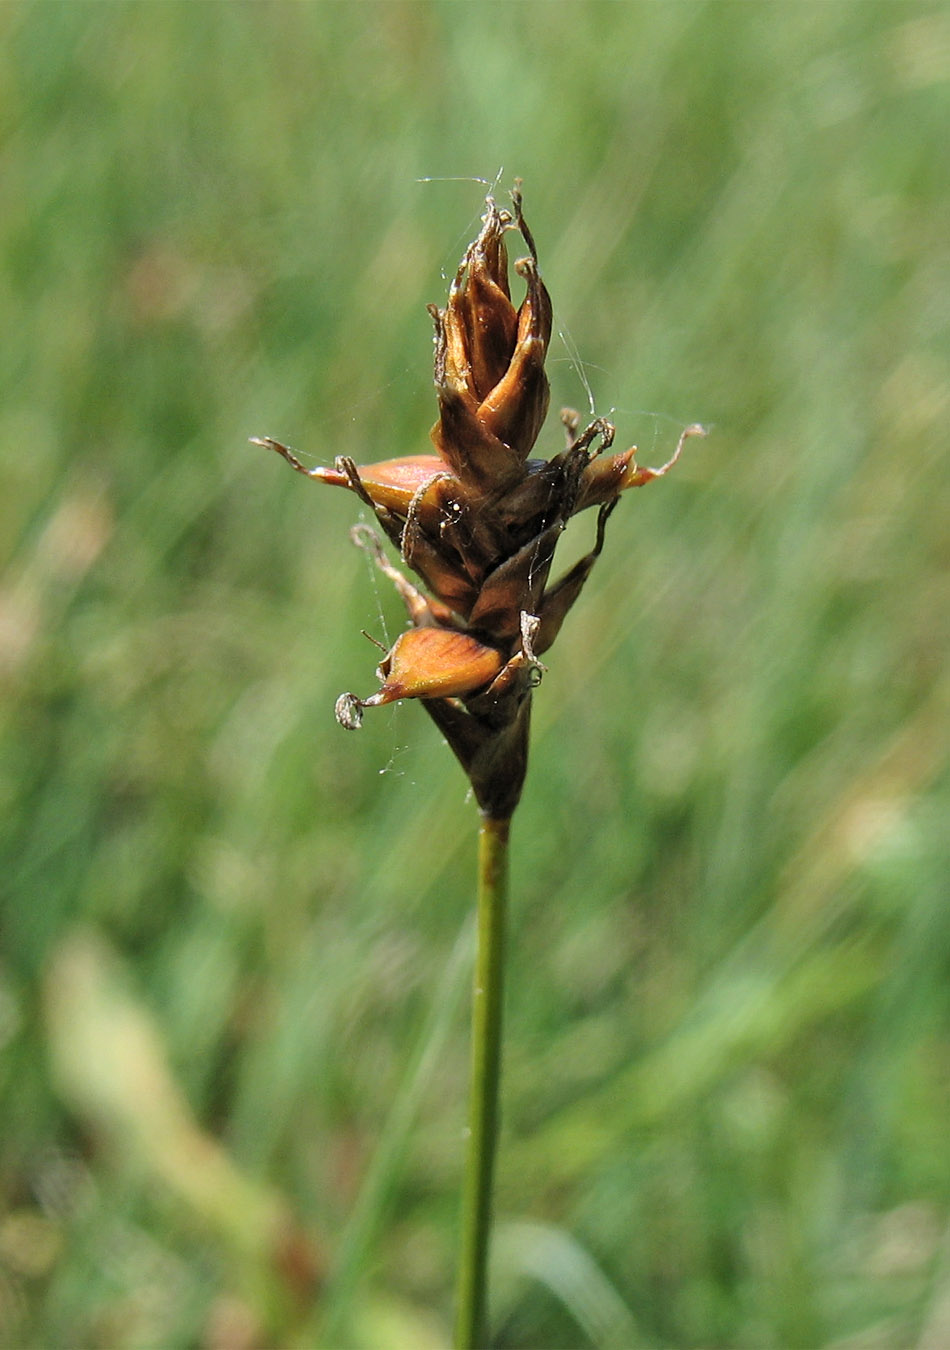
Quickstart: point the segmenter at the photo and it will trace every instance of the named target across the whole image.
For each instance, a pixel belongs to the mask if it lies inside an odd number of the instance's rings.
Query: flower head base
[[[637,466],[634,449],[608,456],[614,427],[599,418],[579,434],[578,414],[562,412],[568,446],[549,460],[529,458],[548,410],[549,388],[544,366],[552,327],[551,302],[539,272],[534,242],[523,217],[520,191],[514,191],[511,212],[488,198],[482,228],[462,259],[444,309],[429,306],[435,325],[435,379],[440,415],[430,435],[436,452],[359,465],[342,456],[332,468],[307,469],[288,448],[268,438],[257,442],[275,450],[307,476],[352,490],[373,512],[405,564],[421,578],[431,595],[424,594],[389,563],[375,534],[364,525],[354,528],[354,541],[368,549],[404,599],[411,623],[379,666],[380,691],[365,699],[343,694],[337,704],[337,719],[348,728],[358,727],[363,708],[407,698],[420,698],[469,775],[482,811],[494,817],[509,817],[519,798],[525,770],[531,691],[543,670],[537,657],[550,647],[603,547],[605,523],[623,489],[647,484],[673,467],[688,436],[705,434],[698,424],[686,428],[670,461],[657,470]],[[595,547],[559,580],[548,585],[557,539],[572,515],[595,504],[599,509]],[[514,263],[526,295],[516,310],[510,294],[506,234],[518,230],[530,254]]]

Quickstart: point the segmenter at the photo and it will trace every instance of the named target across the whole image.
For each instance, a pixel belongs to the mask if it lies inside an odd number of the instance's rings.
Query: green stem
[[[461,1241],[459,1258],[456,1350],[482,1350],[486,1342],[487,1270],[492,1204],[492,1188],[498,1120],[508,867],[508,844],[510,820],[483,815],[479,835],[478,882],[478,934],[473,993],[470,1125],[463,1189]]]

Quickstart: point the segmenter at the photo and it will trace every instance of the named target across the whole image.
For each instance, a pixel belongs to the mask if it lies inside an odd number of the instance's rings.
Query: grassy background
[[[597,406],[657,464],[689,420],[714,425],[671,478],[621,502],[587,594],[567,624],[538,695],[533,767],[515,835],[513,932],[494,1315],[497,1346],[942,1347],[950,1341],[950,909],[948,905],[947,642],[950,20],[944,6],[908,3],[392,3],[8,4],[0,10],[0,542],[0,775],[3,911],[0,969],[0,1342],[54,1347],[444,1347],[448,1334],[465,1089],[474,813],[458,769],[417,706],[384,710],[349,737],[331,719],[341,689],[372,690],[375,655],[358,630],[398,632],[399,608],[346,539],[359,504],[311,486],[246,441],[267,432],[318,462],[418,452],[434,417],[428,316],[478,218],[483,187],[421,178],[520,176],[563,336],[552,349],[553,404],[587,404],[573,350],[583,354]],[[314,1314],[300,1290],[316,1274],[324,1291]],[[584,549],[593,521],[582,521],[564,548]]]

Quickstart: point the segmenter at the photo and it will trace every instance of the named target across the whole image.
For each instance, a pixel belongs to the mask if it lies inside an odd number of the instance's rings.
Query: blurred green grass
[[[433,419],[428,315],[478,218],[482,188],[464,176],[519,175],[563,337],[551,354],[552,404],[586,405],[579,352],[597,405],[655,464],[694,418],[714,425],[670,480],[623,500],[584,602],[571,617],[537,697],[533,767],[516,831],[495,1340],[498,1346],[940,1347],[950,1341],[950,1019],[947,794],[947,488],[950,27],[945,7],[912,3],[393,3],[7,5],[0,13],[0,412],[2,948],[0,959],[0,1341],[48,1346],[444,1346],[448,1332],[466,1069],[466,980],[475,826],[460,773],[418,707],[388,709],[348,738],[331,721],[336,693],[373,688],[374,653],[358,630],[396,632],[400,613],[346,540],[355,502],[311,487],[246,441],[275,434],[316,462],[418,451]],[[324,1286],[316,1315],[300,1289],[315,1272]]]

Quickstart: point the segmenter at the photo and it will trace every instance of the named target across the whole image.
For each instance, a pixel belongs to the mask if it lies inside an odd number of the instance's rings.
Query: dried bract
[[[346,728],[358,727],[363,708],[407,698],[420,698],[468,773],[479,805],[487,815],[505,819],[517,804],[525,774],[531,693],[542,669],[537,657],[550,647],[603,547],[605,523],[621,491],[659,478],[674,465],[688,436],[704,434],[698,424],[686,428],[670,461],[657,470],[637,466],[634,449],[608,455],[615,430],[600,418],[580,433],[577,413],[562,412],[568,446],[549,460],[529,458],[548,410],[549,387],[544,367],[552,328],[551,302],[539,270],[533,238],[523,218],[520,190],[514,191],[510,212],[488,198],[481,231],[463,257],[443,309],[429,307],[435,326],[435,380],[440,415],[430,435],[436,452],[359,465],[343,456],[330,468],[307,469],[287,447],[270,439],[259,440],[309,477],[353,491],[373,512],[404,563],[422,579],[430,594],[424,594],[388,562],[377,536],[363,525],[353,535],[397,586],[412,622],[379,666],[382,689],[364,700],[348,693],[337,700],[337,718]],[[548,584],[558,538],[574,513],[599,506],[595,547],[558,580]],[[513,265],[526,287],[518,309],[511,300],[506,236],[517,229],[530,252]]]

